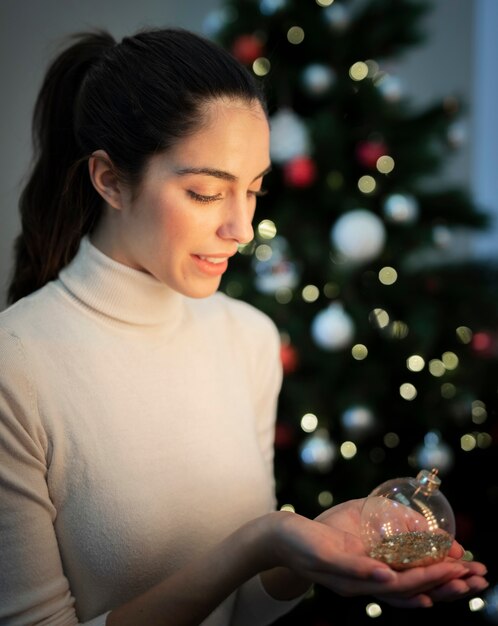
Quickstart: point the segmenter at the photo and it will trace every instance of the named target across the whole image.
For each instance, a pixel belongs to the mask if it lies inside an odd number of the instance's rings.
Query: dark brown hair
[[[148,159],[154,154],[166,150],[201,126],[206,103],[224,96],[259,102],[266,111],[265,100],[257,81],[231,54],[213,42],[186,30],[169,28],[144,30],[117,43],[108,32],[100,30],[75,34],[49,67],[36,102],[33,119],[34,162],[32,170],[20,198],[22,230],[15,243],[15,264],[7,299],[12,303],[38,289],[57,276],[59,272],[76,254],[82,237],[93,229],[100,216],[102,203],[90,180],[86,164],[89,156],[98,148],[106,151],[121,178],[131,185],[138,185]]]

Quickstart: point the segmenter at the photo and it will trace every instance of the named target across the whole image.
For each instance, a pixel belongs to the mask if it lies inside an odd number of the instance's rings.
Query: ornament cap
[[[424,469],[420,471],[417,475],[416,480],[420,484],[416,492],[421,491],[425,495],[429,495],[439,490],[441,483],[441,479],[437,476],[438,470],[437,468],[433,468],[430,472]]]

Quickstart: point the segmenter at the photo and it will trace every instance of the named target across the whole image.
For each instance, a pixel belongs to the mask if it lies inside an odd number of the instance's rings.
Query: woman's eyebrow
[[[175,174],[181,176],[193,174],[211,176],[216,178],[234,182],[238,180],[237,176],[223,170],[207,167],[185,167],[175,170]],[[271,171],[271,165],[270,165],[254,178],[252,182],[264,176]]]

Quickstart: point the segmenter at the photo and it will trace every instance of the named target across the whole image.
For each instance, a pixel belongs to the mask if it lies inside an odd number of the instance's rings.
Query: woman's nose
[[[254,236],[254,231],[252,226],[252,222],[254,215],[254,201],[250,197],[243,200],[235,200],[228,206],[222,223],[218,230],[218,235],[224,239],[230,239],[234,240],[239,244],[244,244],[250,242]]]

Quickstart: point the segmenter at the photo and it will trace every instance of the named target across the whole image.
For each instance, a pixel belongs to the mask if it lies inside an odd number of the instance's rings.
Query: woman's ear
[[[116,209],[123,209],[123,188],[117,176],[112,163],[107,153],[103,150],[96,150],[90,157],[88,163],[90,178],[94,187],[107,204]]]

